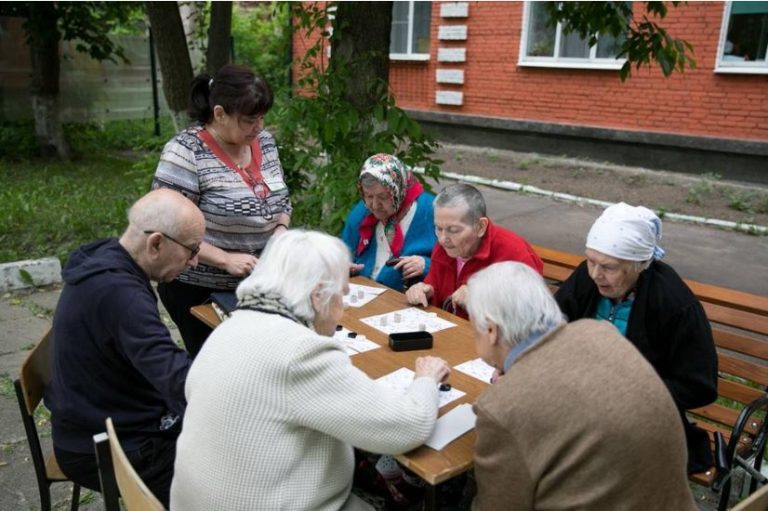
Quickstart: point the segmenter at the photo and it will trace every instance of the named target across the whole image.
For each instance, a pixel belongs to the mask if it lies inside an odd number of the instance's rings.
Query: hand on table
[[[223,269],[233,276],[248,276],[252,271],[258,262],[258,258],[250,254],[233,252],[227,254],[227,259]]]
[[[426,265],[423,257],[414,255],[412,256],[405,256],[401,257],[399,262],[394,267],[394,268],[401,271],[404,279],[407,279],[419,277],[423,275]]]
[[[422,283],[417,283],[409,288],[406,292],[406,298],[409,304],[420,305],[426,307],[429,303],[429,299],[432,295],[433,289],[431,285]]]
[[[350,275],[355,275],[359,273],[364,267],[364,264],[351,263],[350,266],[349,271]]]
[[[415,377],[430,377],[434,379],[436,383],[444,382],[450,375],[451,369],[445,360],[441,358],[432,356],[418,357],[415,362]]]
[[[461,307],[466,310],[466,306],[467,292],[468,289],[466,284],[458,288],[451,296],[451,300],[455,306]]]

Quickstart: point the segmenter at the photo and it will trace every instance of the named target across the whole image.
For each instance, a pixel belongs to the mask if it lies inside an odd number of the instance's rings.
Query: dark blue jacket
[[[184,385],[191,362],[187,352],[176,346],[159,315],[157,299],[148,277],[116,239],[106,239],[87,244],[72,252],[62,275],[65,283],[53,320],[52,345],[52,381],[45,388],[45,403],[52,413],[53,441],[56,448],[79,453],[93,453],[93,435],[105,430],[105,418],[112,417],[125,450],[136,449],[151,436],[171,434],[161,430],[161,418],[170,414],[182,416],[185,409]]]

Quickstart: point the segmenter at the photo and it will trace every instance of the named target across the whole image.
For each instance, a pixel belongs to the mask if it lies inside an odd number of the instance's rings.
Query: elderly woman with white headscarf
[[[210,335],[188,374],[185,390],[188,403],[181,435],[177,444],[175,472],[171,490],[171,509],[190,510],[286,509],[304,510],[370,509],[363,501],[350,494],[354,467],[353,446],[376,453],[399,454],[421,445],[430,435],[437,419],[439,384],[451,371],[444,360],[431,356],[416,358],[413,382],[403,395],[375,381],[353,366],[343,347],[331,336],[343,313],[343,296],[348,289],[349,253],[340,240],[319,232],[292,230],[270,239],[254,272],[237,287],[238,309]]]
[[[584,318],[595,318],[610,322],[640,351],[656,370],[667,386],[681,414],[685,429],[689,453],[688,468],[690,473],[707,470],[714,464],[706,433],[688,422],[683,411],[710,404],[717,398],[717,356],[708,319],[700,303],[678,274],[668,265],[658,260],[665,254],[659,245],[662,233],[660,218],[647,208],[620,203],[607,208],[592,226],[586,241],[586,259],[562,285],[556,294],[556,299],[563,313],[572,321]]]

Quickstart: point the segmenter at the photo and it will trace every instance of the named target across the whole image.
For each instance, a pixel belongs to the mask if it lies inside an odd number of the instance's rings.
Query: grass
[[[4,183],[0,195],[0,262],[55,256],[64,261],[69,251],[83,243],[105,236],[116,236],[124,226],[127,207],[150,186],[148,176],[141,180],[128,177],[134,162],[126,159],[101,155],[79,162],[19,162],[6,166],[3,177]]]
[[[727,194],[728,206],[733,209],[742,212],[751,212],[751,202],[752,198],[751,194],[747,193],[741,193],[736,191],[732,191]]]
[[[530,158],[532,159],[528,159],[521,161],[518,165],[518,169],[523,171],[528,170],[531,166],[540,165],[542,162],[542,160],[538,158]]]
[[[13,384],[13,380],[8,374],[4,373],[0,375],[0,396],[11,399],[15,399],[15,390]]]
[[[690,187],[685,201],[691,204],[701,205],[702,199],[709,197],[714,190],[713,181],[720,178],[719,174],[707,173],[702,174],[702,179]]]
[[[84,505],[92,503],[96,501],[96,493],[92,491],[87,489],[83,489],[83,491],[80,496],[79,500],[79,504]]]
[[[171,136],[167,133],[161,137],[152,137],[147,121],[119,121],[105,126],[87,125],[68,126],[66,133],[76,157],[71,161],[29,159],[23,144],[18,154],[3,153],[0,165],[0,263],[51,256],[57,257],[64,263],[69,252],[80,245],[99,238],[119,235],[126,224],[126,211],[130,204],[149,189],[151,178],[163,141]],[[16,131],[24,131],[24,125],[16,125]]]

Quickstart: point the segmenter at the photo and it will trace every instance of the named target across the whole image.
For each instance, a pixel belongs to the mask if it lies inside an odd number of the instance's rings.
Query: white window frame
[[[410,49],[412,47],[413,37],[414,10],[415,6],[415,0],[408,0],[409,7],[408,16],[407,41],[406,48],[409,49],[406,53],[390,53],[389,56],[390,60],[413,61],[429,61],[430,57],[430,53],[419,53],[411,52]]]
[[[627,59],[601,58],[596,58],[597,44],[590,47],[590,58],[556,57],[527,56],[527,49],[529,26],[529,21],[531,14],[531,1],[525,1],[524,5],[518,66],[531,67],[609,70],[620,70]],[[558,22],[556,27],[554,48],[556,53],[559,49],[562,33],[562,24]]]
[[[726,1],[724,7],[724,11],[721,24],[720,37],[717,50],[716,61],[714,72],[720,74],[768,74],[768,52],[766,52],[766,60],[760,61],[731,61],[723,60],[725,45],[732,7],[732,1]]]

